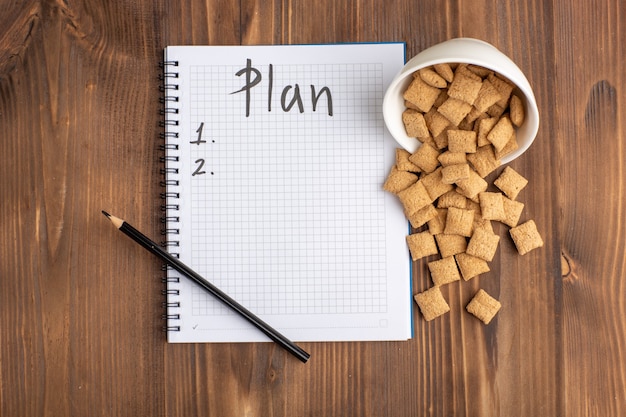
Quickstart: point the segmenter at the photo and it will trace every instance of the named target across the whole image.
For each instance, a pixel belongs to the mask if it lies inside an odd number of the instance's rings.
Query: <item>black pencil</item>
[[[310,356],[309,354],[240,304],[179,260],[171,255],[150,239],[125,221],[110,214],[103,210],[102,212],[117,228],[146,249],[157,256],[182,274],[191,279],[222,302],[242,316],[260,330],[272,340],[302,361],[306,363]]]

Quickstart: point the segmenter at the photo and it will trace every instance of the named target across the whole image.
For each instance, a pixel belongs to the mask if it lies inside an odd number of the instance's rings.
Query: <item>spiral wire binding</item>
[[[164,179],[159,183],[165,190],[159,195],[163,202],[160,208],[162,212],[161,222],[163,226],[161,232],[164,240],[160,244],[169,251],[172,248],[177,248],[181,245],[178,237],[180,230],[177,226],[180,220],[179,213],[180,207],[179,202],[180,194],[178,190],[180,183],[178,178],[179,170],[179,157],[175,154],[179,147],[178,140],[180,136],[178,130],[179,98],[177,94],[179,87],[177,81],[179,77],[177,61],[165,61],[160,64],[162,69],[160,90],[161,96],[159,101],[162,105],[160,126],[163,131],[159,134],[163,142],[158,146],[163,155],[158,159],[162,166],[160,173]],[[165,287],[162,291],[165,301],[161,304],[165,311],[161,318],[166,322],[162,329],[166,332],[180,331],[180,326],[175,323],[181,318],[178,310],[181,306],[178,298],[180,291],[175,285],[180,282],[180,277],[175,275],[174,269],[164,263],[161,269],[163,274],[162,281]],[[179,253],[169,252],[174,256],[179,257]]]

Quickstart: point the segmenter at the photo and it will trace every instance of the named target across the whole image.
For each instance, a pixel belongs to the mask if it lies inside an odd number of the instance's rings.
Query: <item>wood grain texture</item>
[[[147,2],[143,10],[129,2],[105,9],[98,5],[46,1],[29,5],[13,16],[29,28],[28,37],[12,37],[13,45],[2,45],[2,51],[20,51],[3,65],[0,102],[0,122],[2,126],[2,253],[1,280],[0,416],[31,415],[161,415],[162,403],[151,400],[164,395],[164,380],[153,377],[161,366],[162,338],[154,318],[160,315],[161,295],[153,284],[158,266],[128,242],[120,241],[98,213],[101,208],[134,214],[147,230],[156,228],[158,197],[156,146],[158,103],[153,100],[153,91],[158,85],[158,49],[152,25],[138,24],[142,17],[158,14]]]
[[[626,414],[626,311],[625,302],[626,196],[624,126],[626,43],[626,17],[619,1],[588,4],[582,1],[397,1],[364,0],[303,2],[291,0],[123,0],[112,2],[85,0],[0,0],[0,389],[0,416],[200,416],[493,416],[516,415],[559,416],[618,416]],[[312,360],[302,364],[271,343],[170,345],[161,331],[161,265],[118,232],[99,214],[102,208],[125,218],[157,240],[159,235],[159,63],[163,47],[170,44],[266,44],[406,41],[407,58],[434,44],[458,36],[478,37],[496,45],[523,69],[535,91],[542,121],[536,143],[511,165],[530,180],[520,198],[526,205],[522,220],[534,218],[545,241],[544,248],[519,257],[504,226],[495,226],[503,238],[489,273],[469,282],[442,288],[452,312],[427,324],[415,311],[415,337],[409,342],[303,343]],[[487,327],[463,310],[479,287],[499,298],[504,308]],[[414,263],[413,287],[416,292],[431,286],[425,261]]]
[[[563,378],[571,388],[564,392],[567,415],[621,415],[626,403],[626,368],[623,364],[626,350],[625,260],[626,228],[624,213],[626,206],[626,152],[623,107],[626,99],[624,66],[626,49],[624,26],[625,13],[618,5],[609,3],[598,7],[561,5],[564,13],[557,22],[561,36],[556,40],[562,61],[557,70],[557,102],[562,103],[555,119],[563,140],[559,142],[560,168],[563,189],[560,195],[561,216],[559,224],[561,236],[561,249],[569,267],[563,278]],[[593,33],[589,38],[582,34]]]

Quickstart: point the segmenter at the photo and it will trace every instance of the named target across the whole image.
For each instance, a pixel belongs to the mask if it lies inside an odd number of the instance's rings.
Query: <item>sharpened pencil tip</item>
[[[124,222],[125,221],[121,219],[115,216],[114,216],[103,210],[102,209],[102,213],[112,222],[115,227],[119,229],[122,225]]]

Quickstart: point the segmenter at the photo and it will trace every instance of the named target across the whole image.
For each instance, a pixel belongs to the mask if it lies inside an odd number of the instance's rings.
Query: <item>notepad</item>
[[[404,340],[411,337],[412,307],[410,260],[405,240],[409,228],[398,201],[381,187],[395,160],[396,145],[384,126],[381,108],[385,89],[404,63],[404,43],[370,44],[271,46],[169,46],[165,51],[163,98],[165,119],[164,194],[164,229],[168,251],[293,341]],[[270,340],[263,334],[174,270],[167,270],[168,342],[246,342]]]

